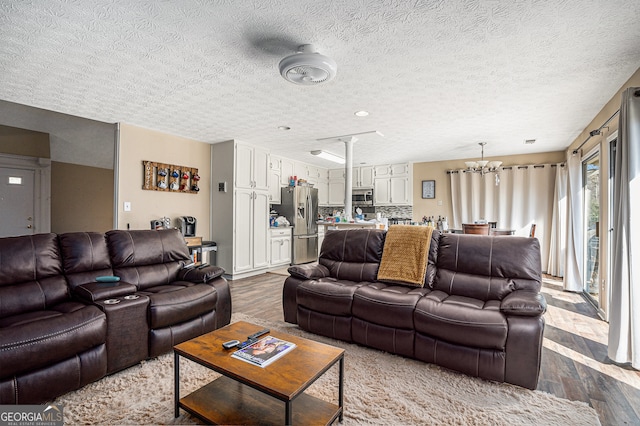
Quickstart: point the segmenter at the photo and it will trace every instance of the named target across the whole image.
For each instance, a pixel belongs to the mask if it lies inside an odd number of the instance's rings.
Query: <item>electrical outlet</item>
[[[219,182],[218,185],[218,191],[221,192],[227,192],[227,182]]]
[[[131,211],[131,202],[124,202],[124,211],[129,212],[127,211]]]

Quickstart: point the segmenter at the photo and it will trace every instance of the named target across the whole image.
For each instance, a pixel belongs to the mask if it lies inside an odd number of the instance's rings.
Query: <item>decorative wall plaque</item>
[[[422,183],[422,198],[425,199],[434,199],[435,197],[435,180],[423,180]]]
[[[199,182],[200,178],[197,168],[183,166],[149,161],[143,161],[143,184],[142,189],[147,190],[190,193],[197,194],[199,191]]]

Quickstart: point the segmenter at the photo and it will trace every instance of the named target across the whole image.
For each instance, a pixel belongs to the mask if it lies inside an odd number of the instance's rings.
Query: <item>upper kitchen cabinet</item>
[[[270,177],[269,173],[270,169],[269,154],[268,150],[248,145],[236,144],[235,149],[235,186],[238,188],[261,190],[268,190]]]
[[[378,165],[374,166],[374,177],[377,178],[390,177],[391,175],[391,166],[389,165]]]
[[[327,194],[327,205],[332,206],[340,206],[344,207],[345,203],[345,171],[344,167],[339,169],[328,169]]]
[[[399,164],[375,166],[374,191],[374,204],[379,206],[390,205],[412,205],[412,165],[408,162]]]
[[[360,167],[354,167],[352,173],[352,188],[372,188],[374,185],[374,166],[362,166]]]
[[[341,168],[337,169],[329,169],[328,172],[328,180],[344,179],[345,177],[345,170],[344,168]]]
[[[397,176],[395,177],[404,176],[409,176],[411,172],[411,164],[407,163],[402,163],[398,164],[393,164],[389,166],[391,172],[391,176]]]
[[[319,180],[321,175],[320,171],[321,169],[315,166],[309,165],[307,165],[307,180],[312,183],[317,183]]]
[[[270,172],[269,195],[269,200],[270,204],[281,204],[281,170],[271,169]]]
[[[328,173],[327,169],[314,166],[275,155],[271,155],[270,168],[270,181],[269,186],[270,200],[271,204],[280,204],[281,195],[280,188],[285,186],[289,186],[290,177],[296,176],[298,180],[305,180],[318,189],[319,205],[326,205],[328,197]]]
[[[410,163],[401,163],[397,164],[393,164],[379,165],[374,166],[374,174],[375,178],[389,177],[394,176],[408,176],[411,174],[412,168]]]
[[[297,162],[298,161],[294,162],[294,176],[296,176],[298,180],[302,179],[307,180],[308,174],[307,166],[305,163]]]
[[[334,179],[328,181],[328,205],[333,206],[340,206],[344,207],[345,203],[345,186],[344,179]]]
[[[299,179],[297,180],[303,179],[311,183],[317,183],[322,177],[326,170],[322,168],[315,166],[299,162],[294,162],[294,175]]]
[[[280,159],[280,163],[281,181],[280,179],[281,186],[288,186],[289,184],[290,177],[295,175],[295,161],[287,158],[281,157]]]
[[[279,172],[281,171],[282,159],[279,157],[275,155],[270,155],[269,158],[269,164],[270,170],[278,171]]]

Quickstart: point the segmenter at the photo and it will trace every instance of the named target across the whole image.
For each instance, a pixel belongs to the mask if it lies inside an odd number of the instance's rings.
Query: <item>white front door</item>
[[[35,225],[33,220],[36,216],[34,207],[35,187],[35,170],[16,169],[0,167],[0,237],[26,235],[30,235],[34,234]]]

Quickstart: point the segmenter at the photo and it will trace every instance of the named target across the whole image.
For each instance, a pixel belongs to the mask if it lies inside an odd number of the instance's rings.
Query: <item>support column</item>
[[[351,137],[347,139],[341,139],[345,144],[345,212],[347,220],[351,220],[353,215],[352,196],[352,182],[353,178],[352,174],[353,170],[353,145],[358,139],[354,137]]]

